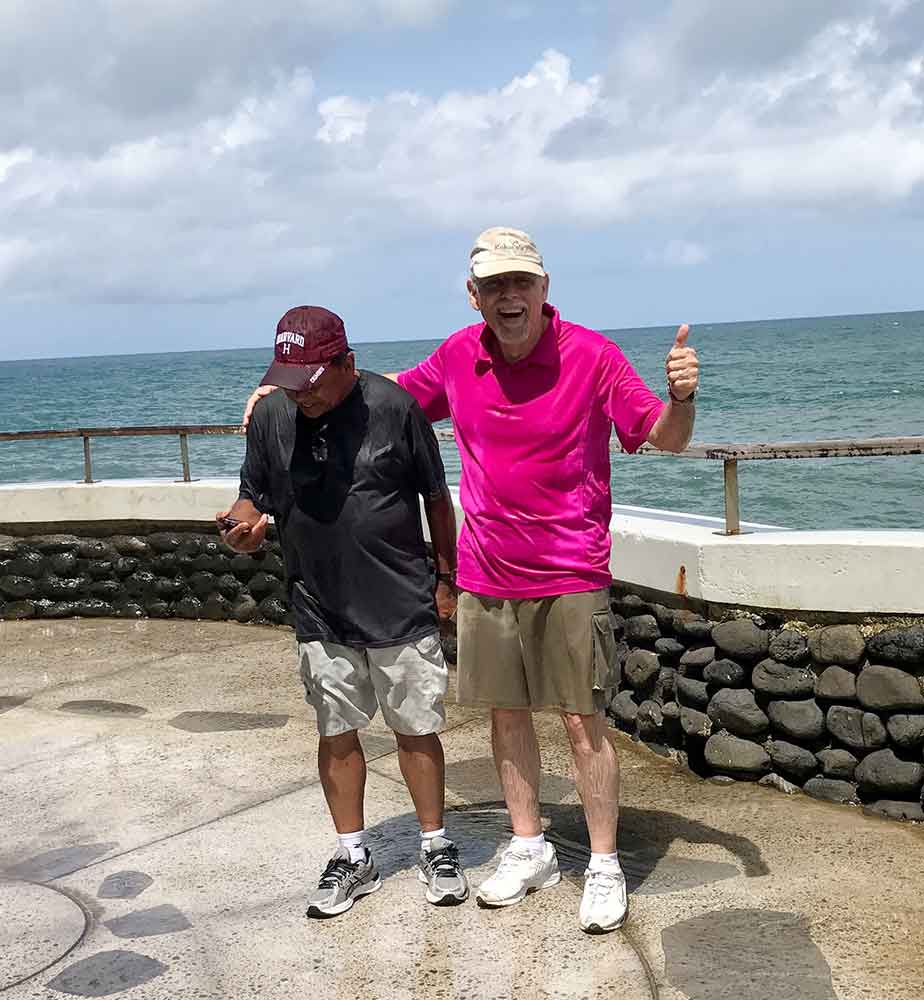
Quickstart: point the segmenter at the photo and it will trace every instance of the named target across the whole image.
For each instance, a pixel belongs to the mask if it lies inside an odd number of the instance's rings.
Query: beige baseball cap
[[[476,278],[485,278],[508,272],[523,272],[544,276],[545,272],[541,255],[531,237],[525,232],[507,227],[492,227],[482,232],[476,239],[470,255],[472,275]]]

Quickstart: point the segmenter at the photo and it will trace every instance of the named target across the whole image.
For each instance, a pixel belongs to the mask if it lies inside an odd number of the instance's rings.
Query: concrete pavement
[[[623,997],[668,1000],[918,1000],[924,993],[924,837],[921,830],[864,816],[857,811],[753,786],[707,784],[614,733],[624,772],[619,846],[633,892],[626,930],[603,937],[582,936],[575,923],[587,843],[561,727],[554,715],[536,717],[543,751],[543,810],[566,877],[563,884],[502,912],[428,906],[415,875],[417,828],[389,732],[378,725],[363,736],[369,762],[367,820],[385,886],[338,920],[308,922],[303,916],[305,893],[332,848],[332,831],[314,766],[315,728],[298,683],[291,632],[218,623],[86,621],[0,623],[0,986],[9,998],[65,996],[283,998]],[[473,885],[490,872],[509,833],[492,767],[485,715],[452,706],[445,739],[450,833],[458,841]]]

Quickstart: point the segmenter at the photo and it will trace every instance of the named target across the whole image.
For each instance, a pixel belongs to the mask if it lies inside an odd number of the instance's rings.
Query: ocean
[[[695,441],[756,442],[861,437],[924,435],[924,312],[699,325],[693,328],[690,343],[698,349],[702,368]],[[264,373],[272,351],[259,349],[0,362],[0,431],[124,425],[238,423],[245,399]],[[739,467],[742,519],[789,527],[827,529],[924,529],[924,456],[890,458],[741,462]],[[722,462],[616,455],[613,464],[613,502],[723,516]],[[150,477],[178,478],[181,471],[177,438],[96,439],[92,445],[95,478]],[[83,452],[79,438],[59,441],[0,442],[0,483],[79,479],[83,478]],[[652,387],[663,393],[663,357],[672,343],[676,328],[606,330]],[[236,476],[243,455],[244,440],[236,437],[190,438],[190,457],[193,477]],[[359,367],[382,372],[401,370],[425,358],[438,344],[437,340],[354,344]],[[442,448],[450,485],[458,484],[460,469],[454,445],[446,443]]]

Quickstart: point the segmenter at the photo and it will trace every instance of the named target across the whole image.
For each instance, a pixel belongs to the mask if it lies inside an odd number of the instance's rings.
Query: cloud
[[[50,150],[100,153],[113,142],[190,126],[210,116],[227,114],[245,94],[259,94],[326,55],[345,34],[361,30],[372,32],[384,27],[417,27],[446,16],[454,0],[314,0],[263,0],[259,3],[231,3],[226,0],[160,0],[143,4],[133,0],[6,0],[0,7],[0,148],[26,144]]]
[[[477,230],[499,222],[530,228],[598,229],[628,222],[662,228],[650,238],[649,265],[690,267],[722,255],[715,229],[750,212],[809,213],[837,218],[847,211],[920,204],[924,175],[924,4],[879,0],[750,4],[748,17],[730,0],[692,0],[668,4],[661,15],[631,21],[603,73],[576,76],[567,53],[550,49],[494,87],[481,86],[468,70],[436,92],[338,93],[319,100],[312,64],[333,38],[357,25],[399,24],[410,30],[447,14],[450,0],[343,0],[338,4],[269,0],[233,18],[219,0],[166,0],[155,7],[122,0],[25,0],[0,7],[0,209],[5,221],[0,252],[0,287],[7,296],[68,297],[99,301],[209,301],[271,293],[345,258],[362,266],[415,234]]]
[[[710,255],[708,248],[702,244],[697,242],[680,240],[671,240],[663,247],[658,250],[650,251],[646,254],[646,261],[651,264],[677,268],[691,267],[707,261]]]
[[[370,105],[347,97],[334,97],[323,102],[317,107],[322,120],[322,126],[316,131],[316,137],[321,141],[328,144],[345,143],[362,137],[366,131]]]
[[[644,25],[622,43],[592,113],[569,123],[549,142],[548,154],[578,168],[590,158],[601,172],[633,173],[632,164],[645,164],[648,177],[636,176],[631,185],[635,212],[656,213],[658,208],[711,211],[737,205],[831,205],[850,199],[873,203],[908,197],[924,178],[924,75],[924,33],[919,31],[910,49],[907,38],[924,5],[866,2],[756,4],[746,17],[734,17],[728,0],[699,0],[674,4],[660,21]]]
[[[739,0],[674,0],[664,13],[631,32],[619,45],[614,60],[614,77],[638,86],[646,82],[655,92],[663,90],[667,81],[688,87],[702,84],[719,75],[758,76],[802,57],[813,39],[830,25],[862,15],[878,4],[869,0],[810,0],[802,3],[791,0],[769,0],[744,4]]]

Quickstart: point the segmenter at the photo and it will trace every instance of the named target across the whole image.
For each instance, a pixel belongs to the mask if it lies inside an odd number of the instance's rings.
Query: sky
[[[4,0],[0,6],[0,359],[270,346],[276,322],[290,305],[321,304],[341,314],[353,341],[441,338],[476,319],[463,290],[473,238],[488,225],[511,225],[534,235],[551,276],[550,298],[571,321],[602,329],[691,322],[699,322],[924,309],[924,0],[649,0],[548,2],[511,0],[475,5],[444,0],[56,0]]]

